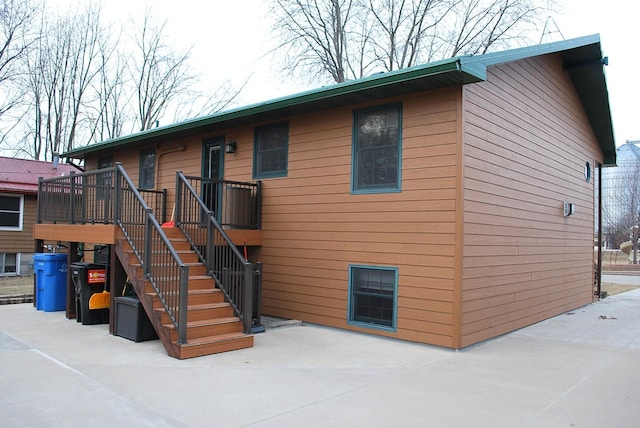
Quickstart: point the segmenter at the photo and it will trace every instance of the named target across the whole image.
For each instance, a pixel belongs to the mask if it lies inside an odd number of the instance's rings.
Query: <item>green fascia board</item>
[[[577,70],[567,69],[577,91],[603,153],[605,165],[616,165],[615,143],[605,76],[601,62],[600,35],[592,35],[579,38],[486,54],[461,56],[375,75],[364,78],[323,87],[197,118],[81,147],[65,152],[61,156],[69,158],[83,158],[88,154],[114,149],[125,145],[139,143],[212,125],[221,125],[242,119],[283,112],[295,107],[315,106],[319,109],[328,107],[326,103],[369,91],[378,91],[385,96],[396,96],[395,88],[414,82],[431,82],[434,88],[455,84],[462,85],[486,80],[487,67],[537,56],[558,53],[562,56],[565,66],[578,65]]]
[[[600,39],[599,35],[595,34],[572,39],[525,47],[506,50],[502,51],[467,57],[469,62],[480,62],[488,66],[521,60],[532,57],[561,52],[583,47],[589,45],[600,44]]]
[[[463,81],[467,83],[481,81],[486,77],[486,71],[475,65],[467,67],[462,65],[459,57],[444,60],[385,73],[381,73],[353,81],[349,81],[267,101],[221,112],[210,115],[152,129],[70,150],[60,156],[71,158],[78,158],[90,153],[151,139],[204,126],[223,123],[231,120],[319,101],[331,99],[367,90],[389,88],[389,96],[393,95],[393,87],[402,83],[422,79],[426,79],[444,75],[459,75],[456,81]]]

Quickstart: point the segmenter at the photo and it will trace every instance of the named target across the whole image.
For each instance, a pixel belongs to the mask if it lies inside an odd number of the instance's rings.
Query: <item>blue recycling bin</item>
[[[34,270],[36,277],[36,309],[45,311],[46,312],[61,311],[66,309],[66,293],[67,271],[67,254],[47,253],[38,253],[33,256],[34,262]]]

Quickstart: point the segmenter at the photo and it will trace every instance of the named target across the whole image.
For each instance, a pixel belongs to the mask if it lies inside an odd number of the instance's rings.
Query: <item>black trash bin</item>
[[[107,277],[106,267],[103,265],[84,262],[75,262],[70,265],[72,281],[75,289],[76,315],[76,321],[86,325],[109,323],[109,308],[99,309],[89,309],[89,300],[94,293],[102,292],[105,288]]]

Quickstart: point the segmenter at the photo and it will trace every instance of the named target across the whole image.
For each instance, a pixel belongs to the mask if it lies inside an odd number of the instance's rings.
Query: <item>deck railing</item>
[[[203,203],[206,209],[213,212],[216,220],[223,228],[246,229],[261,229],[261,182],[249,183],[228,180],[210,179],[202,177],[182,175],[184,182],[189,184],[195,194]]]
[[[68,175],[39,181],[38,210],[37,223],[64,223],[75,224],[112,223],[115,216],[114,210],[117,199],[115,184],[115,179],[118,173],[118,166],[95,171],[79,173],[72,172]],[[166,209],[167,193],[165,188],[164,190],[137,190],[162,224],[166,220]]]
[[[247,255],[241,253],[228,236],[217,219],[216,210],[207,207],[207,201],[224,200],[224,196],[214,198],[214,188],[221,192],[216,195],[226,195],[228,204],[230,198],[240,197],[238,195],[230,196],[237,188],[243,199],[237,204],[242,204],[238,212],[241,218],[227,217],[227,225],[250,227],[259,227],[259,213],[255,210],[256,202],[251,202],[250,197],[258,200],[260,186],[236,182],[208,180],[197,177],[188,177],[177,170],[176,191],[175,224],[181,229],[216,283],[222,291],[238,317],[242,320],[245,333],[251,333],[253,326],[259,326],[259,305],[260,275],[261,269],[259,265],[255,268],[247,259]],[[252,217],[246,210],[253,208],[255,213]]]
[[[186,343],[188,280],[188,267],[183,263],[162,229],[154,213],[154,209],[148,205],[121,165],[117,163],[115,167],[39,181],[38,214],[38,223],[48,222],[61,223],[115,223],[121,228],[143,270],[144,279],[149,280],[177,331],[179,343]],[[144,192],[148,194],[157,195],[157,192]]]

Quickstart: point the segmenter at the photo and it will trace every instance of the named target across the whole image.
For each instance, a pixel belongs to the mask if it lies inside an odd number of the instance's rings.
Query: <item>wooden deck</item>
[[[73,242],[83,242],[107,244],[116,244],[117,226],[112,224],[35,224],[33,228],[33,238],[37,240],[50,241]],[[253,230],[229,229],[225,231],[232,240],[235,245],[240,246],[244,245],[253,246],[260,246],[263,242],[262,230]]]

